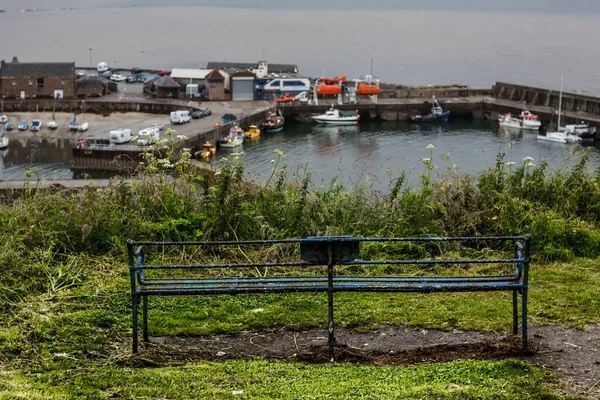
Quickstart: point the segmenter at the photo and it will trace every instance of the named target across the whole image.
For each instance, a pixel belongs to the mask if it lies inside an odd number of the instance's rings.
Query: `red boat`
[[[359,95],[363,95],[367,96],[374,95],[380,95],[381,90],[379,86],[377,85],[370,85],[366,83],[359,83],[356,92]]]
[[[295,98],[296,97],[291,95],[288,93],[283,94],[280,98],[276,99],[276,102],[281,103],[286,103],[293,102]]]
[[[317,80],[321,83],[324,83],[329,85],[334,84],[345,83],[347,78],[347,75],[343,75],[342,77],[335,76],[332,78],[330,78],[322,77]]]

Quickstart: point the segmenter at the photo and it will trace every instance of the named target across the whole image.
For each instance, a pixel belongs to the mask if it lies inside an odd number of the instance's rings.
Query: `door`
[[[26,98],[26,94],[24,90],[21,90],[20,93],[20,97],[21,99],[25,99]]]
[[[254,99],[254,77],[244,77],[236,78],[234,77],[232,81],[233,86],[232,95],[232,101],[250,101]]]

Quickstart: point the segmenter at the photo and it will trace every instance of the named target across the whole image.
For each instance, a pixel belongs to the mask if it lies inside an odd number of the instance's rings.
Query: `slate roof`
[[[28,62],[20,63],[8,62],[10,63],[3,63],[0,69],[0,77],[49,77],[53,76],[62,77],[75,77],[75,62],[67,63],[56,62],[56,63],[39,62],[34,63]]]
[[[235,69],[233,68],[248,70],[258,67],[256,63],[247,63],[225,62],[208,62],[206,69]],[[272,64],[268,63],[268,73],[294,73],[298,72],[297,66],[292,64]]]
[[[179,89],[181,87],[180,84],[170,77],[166,75],[158,79],[154,82],[154,86],[158,88],[165,88],[163,89],[175,88]]]
[[[91,76],[86,76],[82,77],[76,81],[79,84],[87,85],[96,84],[104,84],[107,80],[99,76],[95,75],[89,75]]]

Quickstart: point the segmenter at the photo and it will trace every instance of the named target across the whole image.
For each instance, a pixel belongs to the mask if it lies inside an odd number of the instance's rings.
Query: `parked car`
[[[170,75],[171,71],[167,70],[160,70],[156,73],[161,76],[167,75]]]
[[[137,67],[133,67],[132,69],[131,67],[130,73],[133,75],[137,75],[142,73],[143,72],[142,69],[141,69]]]
[[[78,70],[76,73],[77,78],[84,77],[86,74],[87,73],[83,70]]]
[[[110,78],[113,74],[113,72],[109,70],[106,71],[101,73],[101,77],[102,76],[106,78]]]
[[[195,119],[199,119],[204,118],[212,114],[212,112],[207,108],[203,108],[201,109],[196,111],[191,114],[192,118]]]
[[[116,82],[122,82],[126,80],[127,79],[125,76],[118,74],[113,74],[111,75],[110,76],[110,80]]]
[[[154,123],[150,125],[150,128],[157,128],[159,131],[164,129],[164,125],[160,123]]]
[[[237,119],[236,115],[228,113],[223,115],[222,120],[225,123],[231,122],[237,120]]]

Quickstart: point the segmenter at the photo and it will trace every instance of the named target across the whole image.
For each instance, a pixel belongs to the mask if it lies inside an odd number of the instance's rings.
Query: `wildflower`
[[[427,150],[431,150],[435,148],[432,144],[429,144],[426,148]]]
[[[184,135],[177,135],[176,139],[177,138],[179,140],[187,140],[188,138]]]
[[[285,155],[281,150],[277,149],[273,151],[280,157],[285,157]]]
[[[524,162],[529,162],[534,161],[534,158],[533,158],[529,156],[525,157],[523,159]]]
[[[534,167],[537,165],[535,164],[530,162],[526,164],[528,165],[526,166],[530,167]]]
[[[425,163],[427,163],[431,162],[431,158],[422,158],[421,161]]]
[[[511,161],[505,163],[506,166],[510,166],[515,165],[515,162]]]
[[[275,160],[273,159],[269,162],[272,164],[276,163],[275,162]]]

